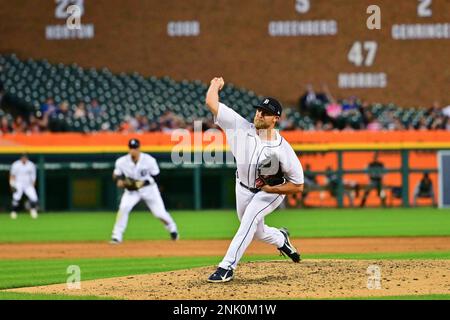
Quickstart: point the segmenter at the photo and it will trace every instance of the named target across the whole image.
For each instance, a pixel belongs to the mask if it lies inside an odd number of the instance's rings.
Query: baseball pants
[[[25,194],[31,203],[33,205],[37,204],[38,200],[38,197],[35,189],[33,185],[29,185],[24,187],[20,185],[16,186],[16,190],[13,194],[12,199],[13,197],[12,204],[14,209],[18,206],[23,194]]]
[[[236,196],[237,214],[240,221],[240,226],[231,243],[226,254],[219,267],[226,269],[236,269],[238,263],[246,250],[254,238],[277,247],[283,247],[285,239],[282,233],[276,228],[265,225],[264,218],[278,207],[283,201],[286,196],[277,194],[271,194],[261,191],[255,194],[243,187],[237,181],[236,186]]]
[[[142,200],[144,201],[149,209],[155,217],[163,221],[166,229],[170,232],[177,232],[177,227],[171,216],[166,210],[165,206],[158,188],[156,184],[144,187],[136,191],[124,191],[120,204],[113,232],[112,237],[120,241],[123,241],[123,235],[126,229],[128,222],[128,218],[131,211],[138,202]]]

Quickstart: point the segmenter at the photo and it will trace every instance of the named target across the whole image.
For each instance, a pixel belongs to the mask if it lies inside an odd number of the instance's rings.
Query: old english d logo
[[[268,104],[269,103],[269,99],[265,99],[263,103],[264,104]]]

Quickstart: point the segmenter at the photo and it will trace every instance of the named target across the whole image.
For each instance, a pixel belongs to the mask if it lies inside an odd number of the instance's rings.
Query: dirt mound
[[[150,241],[127,241],[120,245],[111,245],[106,242],[34,243],[0,244],[0,259],[24,259],[93,258],[126,257],[201,256],[221,256],[226,252],[231,240],[181,240],[176,242],[170,241],[154,240]],[[292,241],[303,254],[366,253],[409,252],[436,251],[450,251],[450,237],[390,237],[368,238],[327,238],[293,239]],[[259,254],[278,254],[274,247],[254,240],[246,252],[246,255]]]
[[[17,289],[8,291],[51,294],[88,295],[126,299],[226,299],[273,299],[359,297],[399,295],[450,294],[450,261],[444,260],[421,261],[407,260],[372,261],[366,260],[305,260],[298,264],[286,261],[252,262],[240,264],[234,280],[225,284],[211,284],[205,281],[215,267],[205,267],[178,271],[96,280],[81,282],[81,290],[69,290],[66,284],[26,288]],[[369,281],[376,273],[368,273],[369,266],[376,266],[370,270],[380,270],[379,282],[375,279]],[[382,288],[369,290],[368,283],[376,288],[378,283]]]

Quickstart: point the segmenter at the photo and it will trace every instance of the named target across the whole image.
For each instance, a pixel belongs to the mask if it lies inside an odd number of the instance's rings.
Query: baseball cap
[[[135,149],[140,148],[140,141],[137,139],[130,139],[128,143],[128,147],[131,149]]]
[[[281,116],[282,111],[282,107],[280,103],[275,99],[270,97],[266,97],[258,104],[260,105],[255,105],[254,108],[257,108],[265,110],[271,113],[276,116]]]

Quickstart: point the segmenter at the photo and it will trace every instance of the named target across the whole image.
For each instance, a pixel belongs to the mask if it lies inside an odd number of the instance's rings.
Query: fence
[[[431,173],[435,190],[438,191],[436,151],[441,150],[450,150],[450,145],[411,144],[407,145],[346,148],[344,146],[332,148],[314,145],[303,146],[301,151],[296,148],[304,168],[307,163],[315,168],[310,171],[323,176],[329,166],[337,176],[336,206],[343,207],[348,205],[344,200],[344,179],[350,176],[362,185],[366,184],[368,171],[365,167],[375,151],[380,154],[380,160],[387,165],[383,172],[387,177],[386,185],[392,193],[392,188],[397,186],[401,192],[401,205],[408,208],[411,204],[411,197],[414,187],[418,180],[417,174],[427,172]],[[38,168],[38,191],[41,209],[46,210],[78,210],[83,209],[116,210],[120,193],[112,181],[111,176],[115,159],[124,153],[77,154],[65,153],[63,154],[30,154],[30,159],[36,163]],[[159,162],[161,169],[161,184],[164,199],[169,209],[234,208],[234,165],[219,165],[193,164],[175,165],[170,162],[170,153],[164,152],[153,153]],[[1,206],[5,211],[10,201],[10,195],[8,191],[7,176],[10,164],[19,157],[18,153],[3,154],[0,160],[0,190]],[[368,204],[376,204],[372,196]],[[321,205],[316,200],[312,205]],[[334,205],[329,200],[327,205]]]

